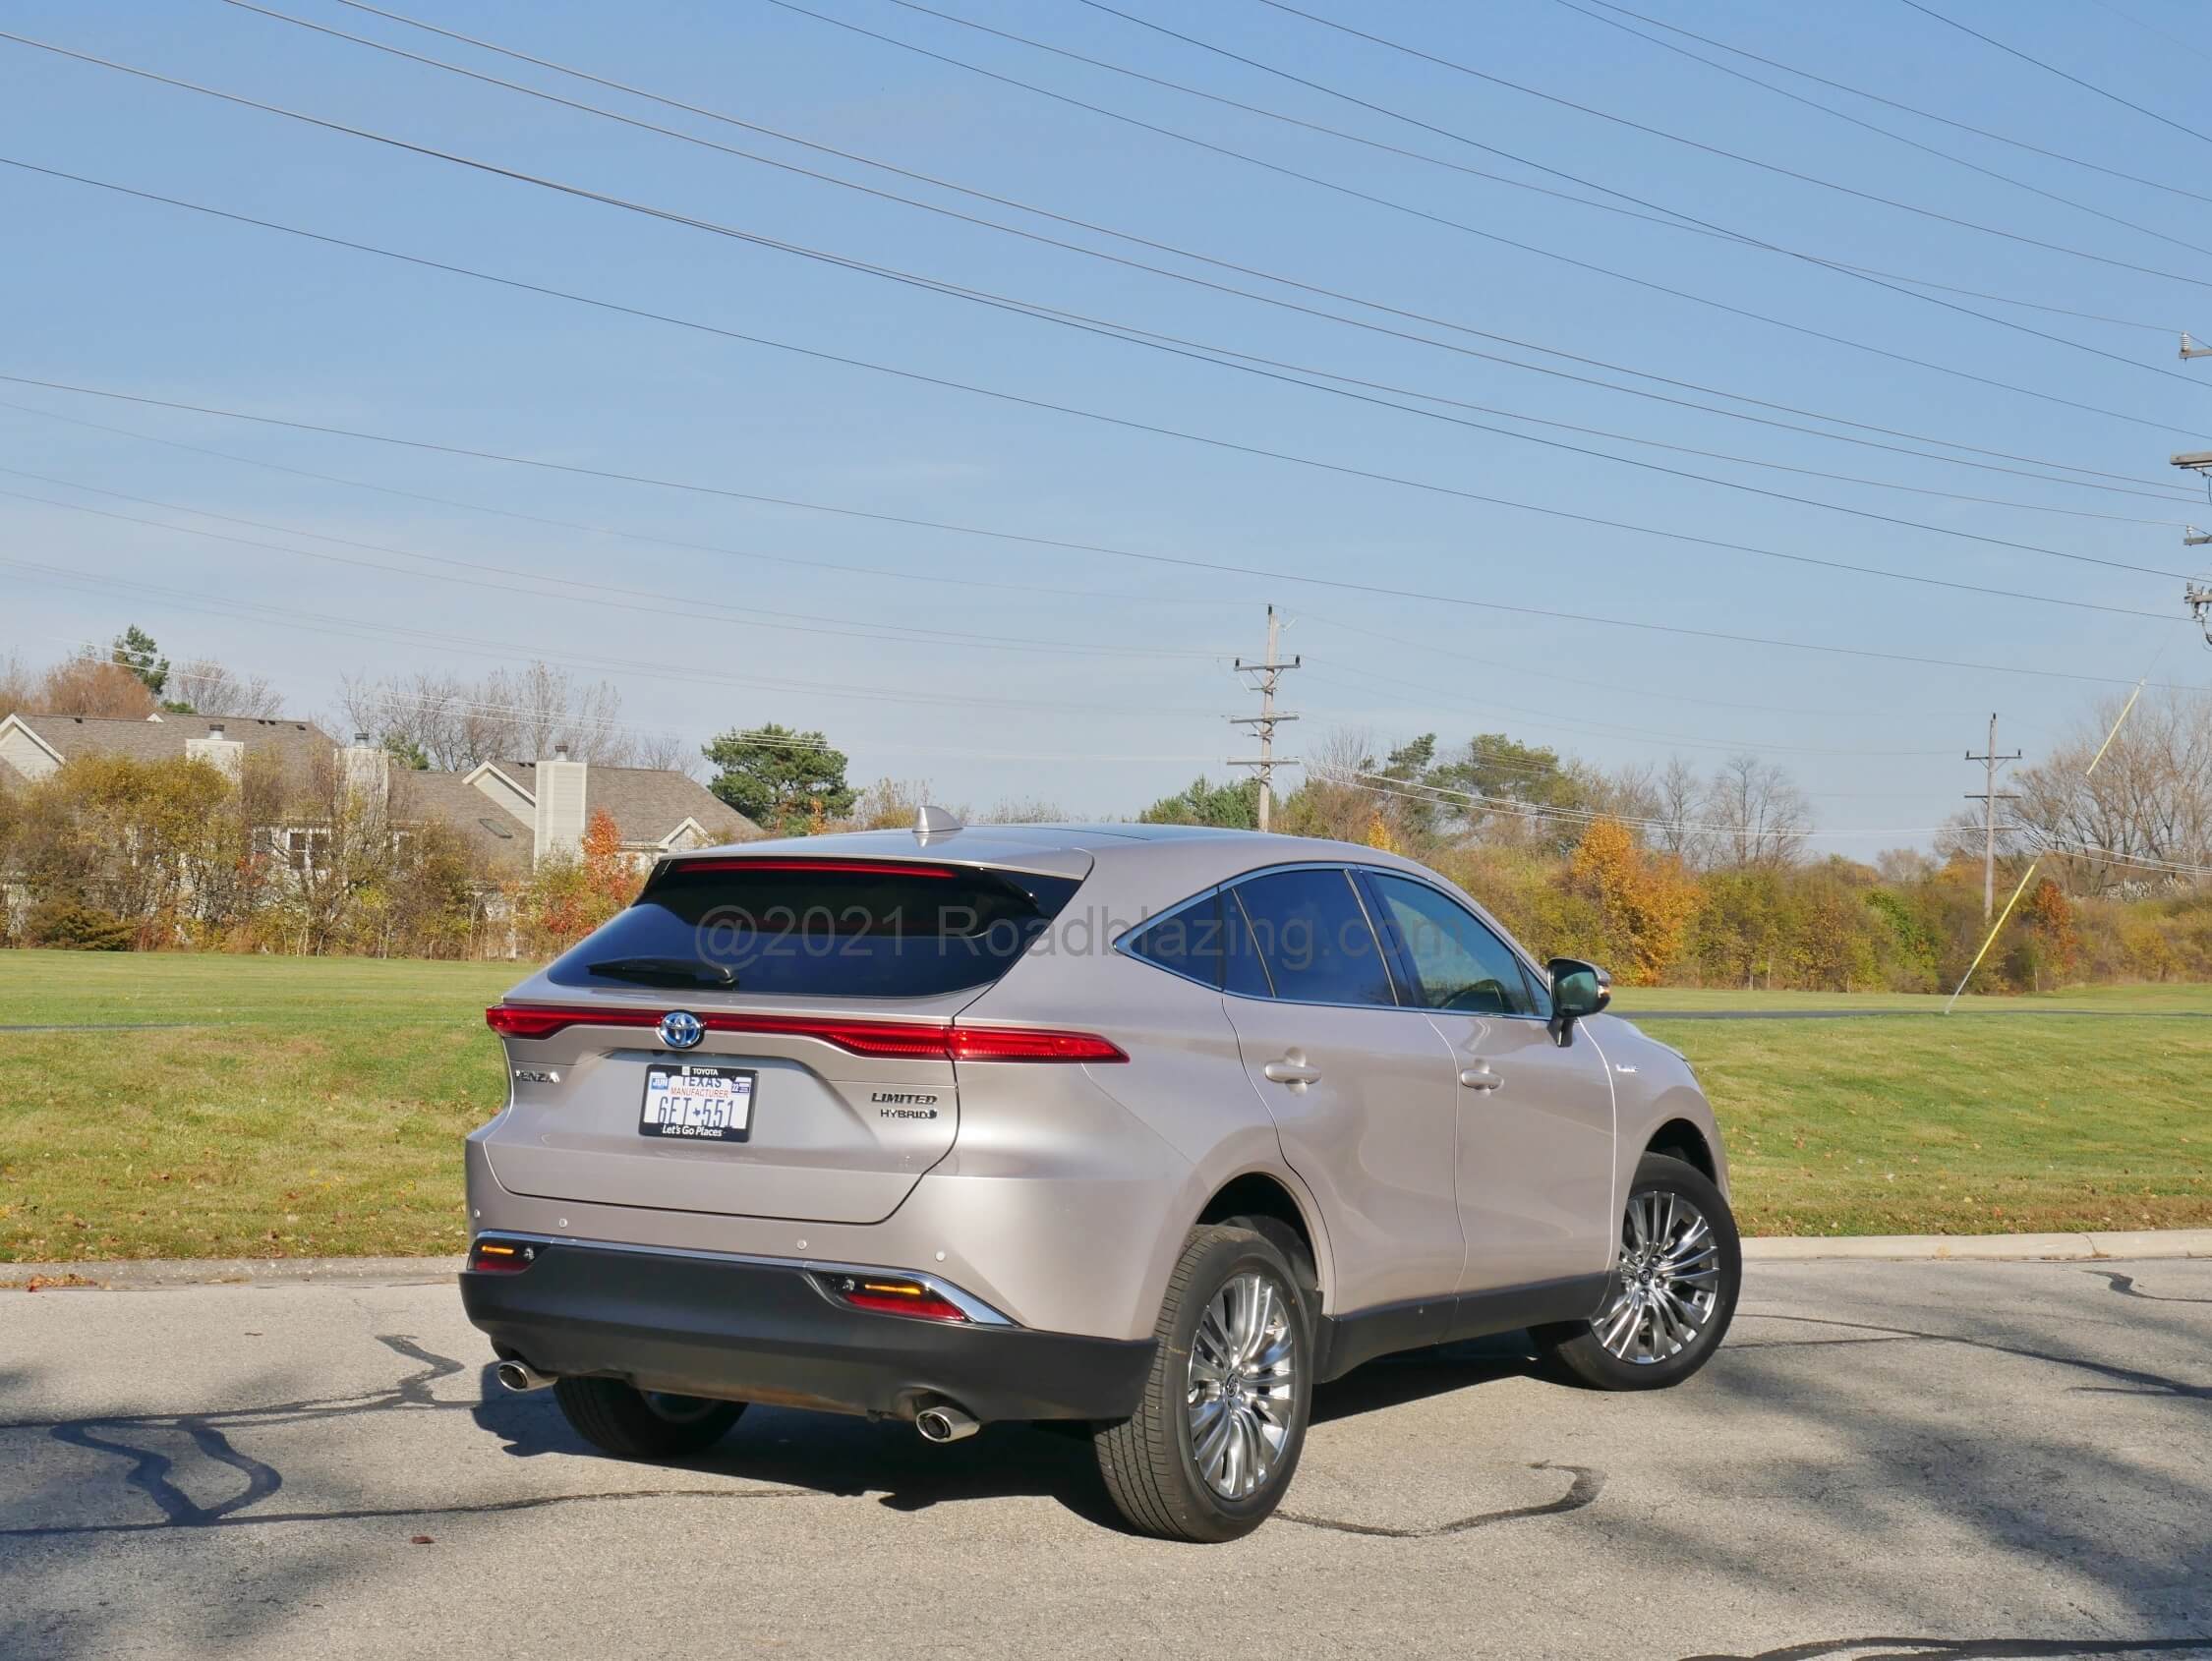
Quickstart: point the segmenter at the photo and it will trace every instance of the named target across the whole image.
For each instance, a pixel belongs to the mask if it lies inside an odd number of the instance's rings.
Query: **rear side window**
[[[916,998],[979,987],[1000,978],[1064,907],[1079,884],[1076,879],[920,863],[760,858],[677,861],[657,871],[637,900],[551,965],[549,979],[573,987],[640,986],[751,994]]]
[[[1537,1013],[1520,963],[1504,943],[1472,913],[1436,889],[1399,877],[1369,870],[1368,880],[1382,903],[1382,923],[1410,965],[1417,984],[1415,1002],[1431,1008],[1465,1013],[1526,1015]]]
[[[1397,1002],[1380,947],[1347,873],[1340,869],[1290,870],[1248,879],[1232,890],[1241,903],[1277,998],[1308,1002],[1390,1005]]]

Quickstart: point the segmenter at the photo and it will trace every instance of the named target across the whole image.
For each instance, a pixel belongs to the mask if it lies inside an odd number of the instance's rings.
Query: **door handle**
[[[1462,1070],[1458,1075],[1460,1084],[1471,1089],[1481,1091],[1494,1091],[1500,1089],[1503,1079],[1485,1063],[1479,1063]]]
[[[1295,1091],[1301,1091],[1322,1077],[1321,1070],[1308,1063],[1305,1054],[1301,1049],[1293,1048],[1283,1057],[1266,1062],[1261,1069],[1264,1077],[1273,1082],[1285,1084]]]

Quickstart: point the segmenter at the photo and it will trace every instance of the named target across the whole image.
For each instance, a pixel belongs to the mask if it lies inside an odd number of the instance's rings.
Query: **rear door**
[[[1404,1304],[1406,1324],[1386,1347],[1404,1347],[1444,1336],[1465,1254],[1453,1174],[1456,1107],[1450,1056],[1442,1039],[1420,1011],[1399,1006],[1388,968],[1348,872],[1340,867],[1301,867],[1252,876],[1226,889],[1234,940],[1248,922],[1265,977],[1230,980],[1225,1001],[1251,1080],[1275,1121],[1285,1157],[1321,1201],[1336,1269],[1339,1315]]]
[[[695,859],[663,866],[637,901],[509,999],[513,1005],[581,1015],[545,1036],[509,1035],[512,1104],[485,1141],[494,1175],[507,1190],[534,1197],[730,1215],[861,1224],[883,1221],[953,1145],[959,1128],[955,1070],[939,1036],[950,1019],[1006,971],[1074,892],[1077,879],[926,862],[753,858]],[[677,1048],[658,1024],[670,1011],[694,1016],[703,1032],[694,1046]]]
[[[1495,1290],[1601,1273],[1608,1268],[1616,1209],[1612,1200],[1614,1118],[1610,1076],[1594,1041],[1558,1048],[1547,1027],[1544,1010],[1515,952],[1473,912],[1437,887],[1371,868],[1362,878],[1418,1004],[1450,1046],[1457,1090],[1457,1199],[1468,1245],[1463,1291]]]

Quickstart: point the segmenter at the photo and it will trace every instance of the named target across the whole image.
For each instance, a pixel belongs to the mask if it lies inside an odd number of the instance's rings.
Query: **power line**
[[[1898,282],[1964,294],[2001,303],[2169,334],[2179,332],[2171,327],[2106,317],[2009,297],[1965,290],[1926,278],[1902,275],[1777,245],[1684,211],[1545,164],[1533,158],[1334,88],[1091,0],[1080,3],[1200,48],[1560,180],[1651,210],[1644,212],[1571,195],[1343,130],[1118,64],[1111,61],[938,10],[914,0],[891,0],[903,9],[1102,70],[1352,143],[1412,159],[1600,211],[1618,214],[1674,231],[1684,231],[1804,260],[1851,275],[1884,280],[1880,287]],[[2063,337],[2027,330],[2055,343],[2111,356]],[[1967,314],[2009,328],[2021,326],[1967,310]],[[2136,360],[2115,357],[2114,361],[2141,368]]]
[[[2125,172],[2085,158],[1958,120],[1794,66],[1604,0],[1590,0],[1591,4],[1782,72],[1939,124],[2034,154],[2210,205],[2212,197],[2159,179]]]
[[[1609,738],[1625,737],[1692,747],[1731,751],[1751,750],[1778,754],[1891,758],[1930,758],[1950,755],[1950,751],[1878,749],[1773,744],[1728,738],[1713,738],[1607,723],[1562,721],[1549,712],[1488,700],[1479,704],[1461,701],[1465,695],[1374,670],[1331,661],[1330,667],[1446,701],[1448,705],[1482,716],[1500,710],[1523,716],[1526,721],[1584,736]],[[1354,686],[1350,689],[1368,693],[1373,689]],[[1325,674],[1313,677],[1325,681],[1331,678]]]
[[[1902,4],[2008,55],[2184,135],[2212,144],[2211,137],[2033,56],[1954,20],[1915,0],[1901,0]]]
[[[1078,703],[1028,698],[995,698],[940,693],[912,686],[885,687],[711,672],[667,659],[637,660],[595,655],[534,653],[523,655],[510,643],[494,643],[418,628],[378,625],[239,599],[211,601],[204,591],[186,591],[109,576],[89,576],[82,572],[31,561],[0,558],[0,565],[56,585],[108,596],[119,589],[146,595],[178,607],[228,617],[252,614],[323,633],[381,641],[405,640],[448,650],[461,650],[507,661],[546,660],[571,666],[689,684],[750,687],[862,701],[953,708],[982,707],[1027,711],[1051,709],[1095,714],[1206,717],[1217,712],[1192,708],[1103,706],[1094,701]],[[78,509],[103,517],[126,518],[96,509]],[[182,527],[155,526],[173,532]]]
[[[2184,38],[2147,23],[2121,8],[2110,0],[2094,0],[2100,7],[2144,31],[2152,34],[2200,58],[2212,61],[2212,54]]]
[[[2150,226],[2136,222],[1979,163],[1799,93],[1633,28],[1615,18],[1602,16],[1569,0],[1554,0],[1560,6],[1579,15],[1781,97],[1972,172],[2137,233],[2202,255],[2212,256],[2212,250]]]
[[[2155,613],[1794,553],[1561,509],[1123,417],[874,362],[584,295],[194,203],[68,175],[73,180],[327,245],[816,360],[1153,435],[1358,479],[1618,531],[1782,561],[2029,602],[2126,615],[2163,616]],[[2181,574],[1933,525],[1647,462],[1478,422],[1207,355],[1211,348],[1162,343],[1172,339],[785,243],[743,231],[352,129],[340,129],[378,142],[755,245],[1162,351],[1371,405],[1663,475],[1956,539],[2072,561],[2171,577]]]
[[[1350,623],[1332,611],[1300,618],[1307,625],[1339,630],[1389,644],[1435,655],[1467,666],[1528,677],[1531,681],[1581,686],[1643,700],[1654,698],[1734,711],[1863,720],[1872,717],[1924,721],[1932,712],[1924,706],[1910,711],[1887,711],[1856,707],[1849,709],[1801,708],[1777,705],[1770,701],[1717,700],[1667,691],[1660,687],[1601,681],[1563,673],[1552,663],[1538,667],[1507,662],[1485,651],[1480,659],[1431,642]]]
[[[274,463],[0,400],[1,407],[90,430],[298,477],[536,524],[746,559],[927,583],[1033,593],[1092,601],[1105,598],[1157,607],[1162,597],[1001,582],[994,579],[970,579],[935,572],[924,574],[887,568],[765,554],[714,544],[663,538],[631,529],[619,529],[512,511],[450,497],[424,494],[375,483]],[[1505,663],[1485,653],[1480,666],[1638,697],[1739,711],[1864,719],[1871,716],[1923,719],[1931,713],[1924,707],[1909,711],[1803,709],[1757,702],[1707,699],[1650,686],[1632,686],[1564,674],[1554,664],[1539,668]],[[1463,655],[1430,642],[1348,622],[1332,612],[1302,618],[1310,626],[1331,628],[1385,643],[1445,657],[1456,662],[1474,662]],[[1171,601],[1177,605],[1207,604],[1243,609],[1245,601],[1195,600],[1180,595]],[[264,527],[330,540],[320,534],[281,527]],[[151,503],[194,513],[202,511],[165,503]]]
[[[1192,557],[1151,552],[734,490],[719,486],[670,480],[345,428],[0,372],[2,382],[297,430],[625,484],[780,506],[1177,567],[1431,603],[1708,640],[1947,668],[2103,685],[2136,685],[2130,678],[1952,659],[1579,613]],[[2198,690],[2155,682],[2163,690]]]
[[[572,188],[554,181],[544,181],[493,170],[610,205],[627,207],[656,218],[675,218],[679,223],[770,249],[955,298],[1118,339],[1229,369],[1304,385],[1313,390],[1397,410],[1426,419],[1437,420],[1520,441],[1561,448],[1620,465],[1657,471],[1693,482],[1701,483],[1931,533],[2081,563],[2090,563],[2151,576],[2180,577],[2183,573],[2066,551],[1896,517],[1859,508],[1644,462],[1448,416],[1344,390],[1349,387],[1381,392],[1571,432],[1768,470],[1884,489],[1991,506],[2122,523],[2181,527],[2182,520],[2157,520],[1966,493],[1782,463],[1559,421],[1451,397],[1418,388],[1409,388],[1275,359],[1051,307],[1040,303],[970,288],[927,275],[870,263],[833,253],[759,237],[742,229],[690,218],[594,192],[572,192]],[[806,349],[724,329],[718,326],[502,276],[352,240],[333,237],[271,220],[232,212],[202,203],[0,156],[0,163],[65,182],[83,185],[237,223],[422,266],[450,274],[516,288],[540,295],[616,312],[627,315],[717,334],[753,344],[765,344],[802,352]],[[849,365],[901,375],[907,372],[857,360],[838,359]],[[956,382],[937,382],[989,397],[1005,396],[996,391]],[[1310,376],[1338,385],[1322,385],[1299,376]],[[1531,505],[1529,511],[1551,511]],[[460,157],[464,165],[480,165]],[[1775,554],[1778,559],[1798,556]],[[1502,501],[1507,506],[1527,505]]]
[[[501,592],[681,618],[697,616],[702,610],[724,612],[737,618],[773,620],[786,631],[908,644],[1110,658],[1166,659],[1214,661],[1231,657],[1230,653],[1183,649],[1127,648],[962,631],[952,631],[755,607],[739,607],[697,594],[674,594],[624,584],[600,583],[412,550],[225,514],[2,466],[0,474],[244,527],[329,542],[458,570],[517,578],[527,584],[552,583],[588,592],[569,595],[437,571],[425,572],[317,550],[288,547],[119,515],[125,521],[339,564],[415,578],[423,576]],[[91,514],[99,510],[0,488],[0,494]],[[659,606],[639,603],[641,599],[667,601]]]
[[[481,37],[464,34],[356,0],[337,0],[341,4],[410,27],[705,118],[971,198],[1219,268],[1367,309],[1571,362],[1786,413],[1962,451],[2104,478],[2122,478],[2067,464],[2041,461],[1900,431],[1813,411],[1808,411],[1663,376],[1476,328],[1457,321],[1409,311],[1155,240],[955,183],[950,180],[821,143],[718,111],[518,51]],[[1940,456],[1784,423],[1678,399],[1477,351],[1400,330],[1139,261],[875,188],[655,124],[446,62],[260,7],[250,8],[263,15],[460,76],[599,116],[806,178],[1089,258],[1217,292],[1429,347],[1629,395],[1701,410],[1732,419],[1780,428],[1833,441],[1854,443],[2000,473],[2014,473],[2012,468],[1991,468],[1953,456]],[[2076,480],[2051,480],[2086,488],[2111,489]],[[2010,304],[2030,305],[2002,297],[1975,294],[1979,297]],[[2166,325],[2130,324],[2164,333],[2173,331]],[[2135,488],[2124,493],[2165,495],[2163,488],[2153,492]],[[1922,282],[1926,279],[1908,278],[1899,280]],[[1606,204],[1583,203],[1602,207]]]
[[[757,562],[920,583],[935,587],[972,587],[999,593],[1023,593],[1077,600],[1089,604],[1104,601],[1157,607],[1163,599],[1155,595],[1042,585],[991,578],[971,578],[939,571],[919,572],[792,555],[781,555],[664,536],[627,527],[616,528],[524,512],[330,474],[198,445],[1,399],[0,407],[51,421],[295,477],[535,525]],[[1176,605],[1248,609],[1246,601],[1179,595],[1172,598]],[[775,498],[748,498],[772,503]]]
[[[2017,385],[1787,320],[1607,267],[1258,157],[981,67],[795,4],[793,0],[768,0],[769,4],[1036,94],[1110,119],[1338,194],[1627,284],[1914,367],[2121,422],[2166,431],[2166,424]],[[2150,368],[2132,360],[2121,359],[2138,369]],[[2071,341],[2079,350],[2098,351]]]
[[[1598,818],[1607,818],[1644,831],[1684,831],[1781,840],[1941,834],[1949,826],[1832,829],[1775,829],[1732,826],[1724,823],[1682,822],[1627,816],[1589,809],[1543,809],[1509,798],[1486,797],[1355,770],[1337,770],[1311,763],[1313,770],[1330,782],[1437,807],[1460,801],[1511,817],[1585,825]],[[2212,867],[2132,855],[2088,843],[2060,838],[2053,844],[2079,857],[2102,856],[2111,862],[2166,871],[2175,875],[2212,876]],[[1388,783],[1368,782],[1388,778]]]
[[[2151,267],[1984,224],[1819,177],[1654,126],[1504,78],[1426,50],[1304,10],[1283,0],[1258,0],[1262,4],[1316,25],[1531,97],[1661,140],[1789,179],[1960,228],[2100,264],[2199,287],[2212,288],[2212,280]],[[1115,12],[1144,27],[1174,32],[1126,13]],[[1113,11],[1103,0],[1079,0],[1095,9]],[[1308,83],[1318,90],[1334,91],[1318,83]],[[1192,39],[1206,50],[1222,50]],[[1265,70],[1255,60],[1238,59]],[[910,4],[912,0],[894,0],[894,4]]]

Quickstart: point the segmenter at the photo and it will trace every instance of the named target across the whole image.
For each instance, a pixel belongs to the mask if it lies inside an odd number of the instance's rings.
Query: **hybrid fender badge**
[[[685,1050],[695,1047],[701,1042],[704,1031],[703,1024],[695,1014],[682,1010],[673,1010],[666,1014],[658,1024],[657,1034],[663,1044],[672,1050]]]

